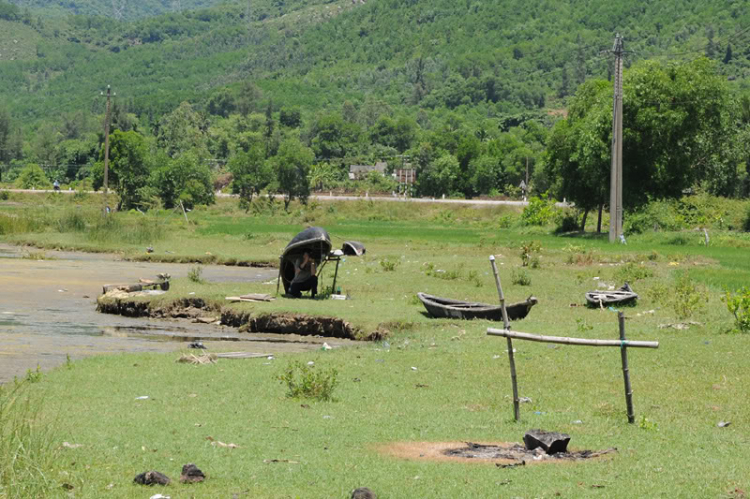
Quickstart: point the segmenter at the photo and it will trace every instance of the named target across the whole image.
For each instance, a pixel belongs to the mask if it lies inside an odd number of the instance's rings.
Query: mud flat
[[[236,328],[211,324],[195,324],[188,321],[175,322],[158,318],[101,314],[96,311],[96,298],[100,295],[102,284],[108,282],[128,282],[166,272],[175,277],[185,277],[192,266],[188,265],[121,261],[116,255],[43,251],[0,244],[0,384],[39,367],[44,370],[60,365],[68,358],[75,359],[90,355],[135,352],[164,352],[180,350],[186,346],[185,342],[199,340],[212,349],[229,349],[269,353],[293,352],[319,348],[324,340],[334,347],[347,341],[289,334],[241,334]],[[276,277],[276,269],[217,266],[203,266],[203,278],[216,282],[265,282]],[[31,252],[45,255],[45,260],[22,258]]]

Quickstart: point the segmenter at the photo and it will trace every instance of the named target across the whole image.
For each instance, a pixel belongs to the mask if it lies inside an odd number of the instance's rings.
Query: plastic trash
[[[145,400],[149,399],[149,396],[139,396],[138,398],[137,396],[135,400]]]
[[[326,351],[330,350],[333,348],[326,343],[328,342],[324,342],[321,348],[321,350]]]

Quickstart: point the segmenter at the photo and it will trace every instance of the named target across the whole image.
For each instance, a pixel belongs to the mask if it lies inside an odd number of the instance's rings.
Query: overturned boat
[[[330,237],[326,230],[320,227],[309,227],[296,235],[288,244],[284,250],[280,258],[280,277],[284,287],[285,292],[289,292],[289,287],[295,275],[294,270],[294,262],[306,252],[319,264],[327,259],[331,251],[332,246]]]
[[[498,305],[492,305],[476,302],[470,302],[439,297],[420,292],[416,294],[430,315],[435,318],[478,319],[483,319],[495,321],[502,321],[502,307]],[[506,310],[509,320],[520,320],[526,317],[533,306],[538,303],[538,299],[532,296],[524,301],[506,305]]]
[[[638,295],[634,292],[627,282],[617,290],[609,291],[600,290],[587,292],[585,296],[589,306],[599,307],[608,306],[616,304],[628,304],[633,302],[638,299]]]

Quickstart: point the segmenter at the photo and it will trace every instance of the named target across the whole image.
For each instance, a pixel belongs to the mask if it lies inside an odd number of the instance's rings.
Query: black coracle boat
[[[326,230],[320,227],[309,227],[296,235],[288,244],[284,250],[280,258],[280,276],[283,283],[285,292],[288,292],[291,282],[294,278],[294,262],[306,252],[319,264],[326,260],[331,251],[332,245],[330,237]]]
[[[585,296],[589,306],[599,307],[608,306],[616,304],[628,304],[638,299],[638,295],[634,292],[627,282],[617,290],[609,291],[600,290],[587,292]]]
[[[417,295],[430,315],[435,318],[480,319],[485,319],[495,321],[503,321],[501,305],[492,305],[475,302],[470,302],[439,297],[419,292]],[[520,320],[526,317],[531,309],[538,301],[536,297],[531,296],[524,301],[506,305],[506,310],[509,320]]]

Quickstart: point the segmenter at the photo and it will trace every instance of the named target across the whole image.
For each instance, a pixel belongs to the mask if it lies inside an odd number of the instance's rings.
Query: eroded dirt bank
[[[183,298],[174,300],[166,304],[154,305],[147,300],[135,298],[102,295],[97,300],[97,312],[120,315],[128,317],[143,317],[165,319],[186,319],[199,322],[214,323],[237,328],[239,332],[256,333],[294,334],[302,336],[321,336],[334,338],[369,341],[377,341],[387,337],[388,331],[382,328],[369,332],[363,331],[342,318],[313,316],[304,314],[282,313],[263,313],[253,314],[247,311],[238,310],[198,298]]]

